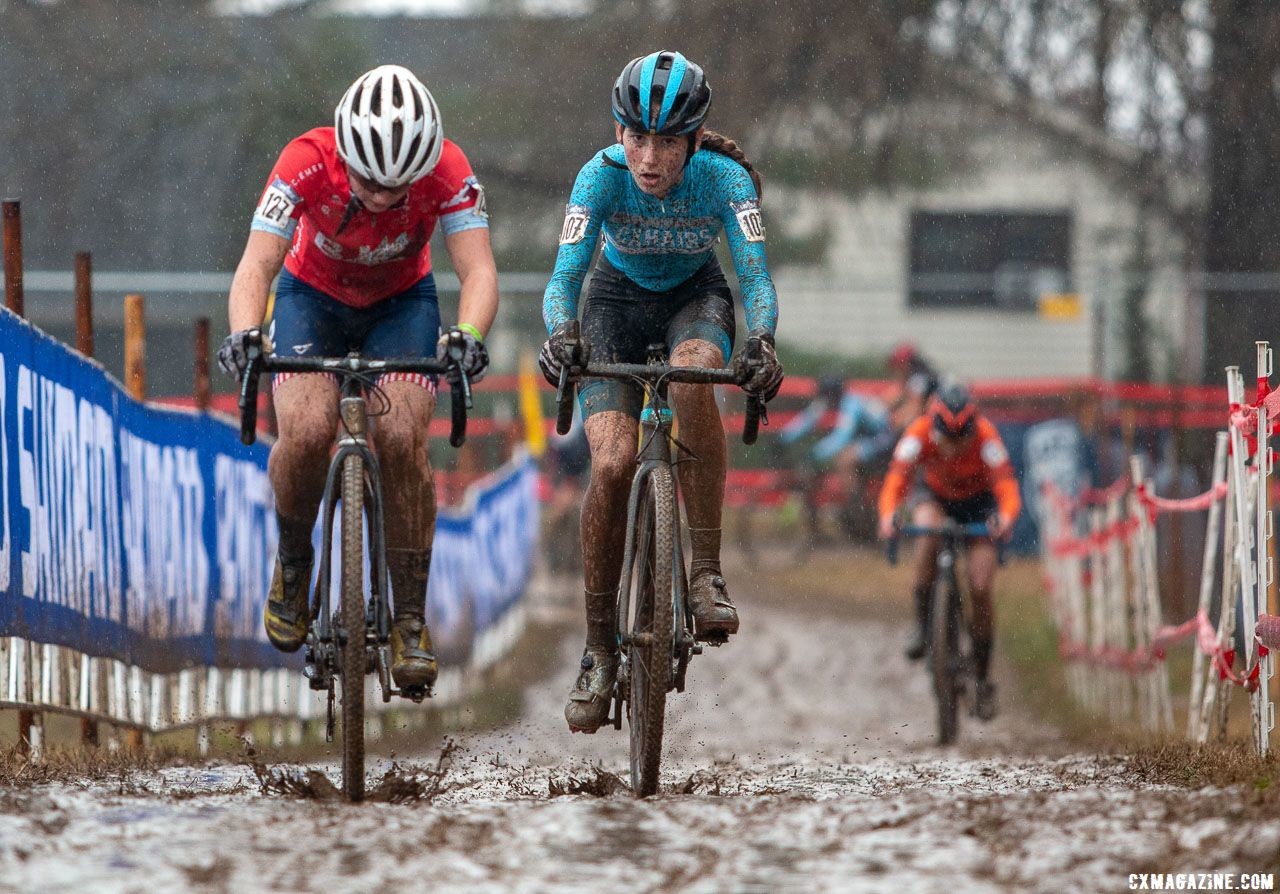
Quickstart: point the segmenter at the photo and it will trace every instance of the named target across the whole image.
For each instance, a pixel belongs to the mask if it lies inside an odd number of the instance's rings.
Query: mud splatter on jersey
[[[741,289],[748,330],[776,331],[777,297],[767,266],[759,199],[747,171],[724,154],[700,149],[691,159],[679,184],[662,200],[639,189],[626,166],[622,145],[616,144],[599,152],[579,173],[568,202],[555,269],[544,294],[543,314],[548,333],[577,315],[580,292],[598,240],[603,235],[605,257],[616,268],[643,288],[658,292],[668,291],[688,279],[707,261],[722,230],[726,236]]]

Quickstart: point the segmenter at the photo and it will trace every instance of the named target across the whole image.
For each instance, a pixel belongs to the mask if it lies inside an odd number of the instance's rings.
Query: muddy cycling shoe
[[[264,626],[269,640],[277,650],[290,653],[298,650],[305,641],[309,625],[309,591],[312,567],[312,560],[284,562],[278,555],[263,617]]]
[[[390,640],[392,657],[391,674],[397,687],[402,690],[429,690],[437,679],[438,667],[428,627],[421,618],[409,616],[396,619],[393,623]]]
[[[584,651],[580,664],[580,672],[565,708],[565,717],[571,732],[593,733],[608,721],[619,664],[619,653],[589,648]]]
[[[739,619],[737,611],[727,593],[726,581],[718,572],[704,571],[696,574],[689,586],[689,605],[694,618],[695,637],[702,640],[721,641],[739,630]]]
[[[925,631],[923,627],[917,626],[914,629],[904,648],[904,653],[908,660],[915,661],[921,660],[925,656],[927,649],[927,643]]]
[[[990,680],[978,680],[975,687],[975,696],[973,710],[974,715],[981,721],[990,721],[998,714],[995,686]]]

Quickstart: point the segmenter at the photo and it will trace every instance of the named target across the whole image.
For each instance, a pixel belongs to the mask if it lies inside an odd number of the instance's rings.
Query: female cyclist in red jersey
[[[467,342],[464,368],[474,382],[489,364],[483,340],[497,313],[498,291],[483,191],[461,149],[443,136],[439,111],[430,93],[407,68],[385,64],[357,78],[335,109],[335,126],[315,128],[287,144],[271,172],[254,215],[246,248],[235,274],[229,298],[230,334],[219,351],[220,365],[232,376],[244,373],[246,338],[263,324],[272,281],[279,274],[269,338],[276,353],[298,356],[342,356],[356,349],[366,358],[438,356],[444,345],[428,241],[438,222],[461,285],[457,330]],[[424,611],[436,509],[426,432],[435,404],[435,382],[421,376],[389,374],[379,380],[390,401],[390,411],[373,422],[373,441],[386,479],[387,554],[394,604],[392,673],[399,688],[430,688],[438,672]],[[277,376],[272,384],[280,432],[268,462],[281,538],[263,621],[269,639],[280,651],[297,651],[306,637],[313,556],[311,538],[338,420],[337,382],[328,375]]]
[[[993,538],[1007,538],[1022,508],[1019,487],[1006,449],[994,425],[978,413],[965,386],[950,381],[940,387],[927,412],[909,425],[894,450],[893,461],[880,494],[880,536],[887,539],[894,534],[895,515],[920,471],[913,500],[912,522],[921,527],[937,527],[945,516],[961,524],[987,523],[991,538],[976,538],[969,542],[967,567],[973,611],[972,630],[976,678],[975,709],[980,719],[990,720],[996,712],[995,689],[988,676],[994,630],[992,594],[998,556]],[[913,591],[918,623],[905,652],[912,661],[925,656],[938,537],[919,538],[913,568]]]

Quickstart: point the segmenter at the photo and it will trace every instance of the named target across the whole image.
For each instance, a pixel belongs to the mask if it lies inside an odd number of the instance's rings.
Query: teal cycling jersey
[[[567,207],[555,269],[544,293],[543,314],[548,333],[577,316],[580,291],[601,231],[604,238],[604,255],[612,266],[646,290],[666,293],[687,280],[709,260],[721,231],[725,233],[740,286],[748,331],[776,332],[778,299],[767,266],[759,198],[747,170],[719,151],[701,150],[693,154],[679,183],[662,199],[642,192],[627,169],[621,143],[600,151],[579,173]]]

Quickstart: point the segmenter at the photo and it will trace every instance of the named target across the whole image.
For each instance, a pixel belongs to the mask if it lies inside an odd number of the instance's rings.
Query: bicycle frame
[[[650,403],[641,416],[641,446],[637,456],[638,468],[633,478],[628,500],[628,519],[635,519],[641,494],[648,477],[656,467],[666,466],[672,469],[678,507],[678,479],[671,451],[673,414],[667,405],[663,387],[650,388]],[[680,513],[675,511],[673,517],[675,528],[673,560],[682,571],[676,578],[676,590],[673,594],[673,616],[680,620],[677,630],[677,645],[682,649],[693,645],[686,613],[686,595],[687,581],[684,573]],[[630,620],[631,571],[634,557],[634,526],[629,524],[626,533],[623,558],[623,576],[619,586],[618,616],[618,636],[620,645],[626,645]]]
[[[339,643],[335,634],[331,588],[334,521],[340,488],[338,484],[346,458],[359,454],[366,475],[364,502],[370,571],[370,592],[365,629],[354,633],[366,639],[366,664],[358,673],[368,673],[371,648],[385,703],[401,692],[393,687],[389,672],[391,620],[389,570],[386,557],[386,533],[380,464],[368,441],[369,419],[364,389],[368,376],[389,372],[446,373],[457,376],[457,388],[451,397],[451,445],[460,446],[465,438],[467,409],[472,405],[469,378],[458,368],[464,348],[460,343],[450,343],[448,360],[424,359],[369,360],[354,353],[344,358],[272,357],[260,335],[248,347],[249,363],[240,385],[241,441],[249,445],[256,437],[258,375],[267,372],[330,373],[340,378],[339,418],[343,428],[328,468],[324,490],[321,543],[316,590],[310,607],[312,624],[308,633],[305,672],[312,690],[328,690],[332,699]],[[330,737],[333,718],[330,710]]]
[[[344,432],[339,439],[327,473],[317,587],[312,609],[316,643],[308,643],[310,660],[304,672],[315,689],[326,689],[332,676],[334,656],[333,613],[331,597],[333,526],[338,492],[337,481],[346,458],[354,452],[362,457],[368,478],[365,509],[369,543],[370,575],[370,604],[373,614],[374,647],[380,649],[388,648],[391,619],[389,604],[390,587],[385,548],[385,524],[380,467],[367,439],[367,406],[358,381],[353,376],[343,380],[340,414]],[[385,702],[394,693],[384,672],[389,663],[379,660],[378,665]]]

